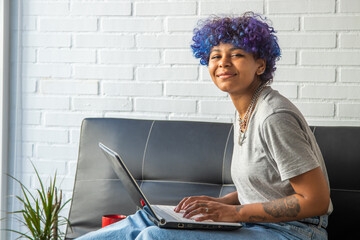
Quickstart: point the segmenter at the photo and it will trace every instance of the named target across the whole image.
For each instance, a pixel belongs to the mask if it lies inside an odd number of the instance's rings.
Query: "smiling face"
[[[213,81],[220,90],[236,95],[243,95],[255,84],[259,84],[261,80],[258,75],[260,75],[264,72],[266,65],[265,60],[261,59],[255,59],[251,53],[248,53],[241,49],[235,47],[230,43],[220,43],[220,44],[212,48],[210,53],[208,66],[210,75]]]

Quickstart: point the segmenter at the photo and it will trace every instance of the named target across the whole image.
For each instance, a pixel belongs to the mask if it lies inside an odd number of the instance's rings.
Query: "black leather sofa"
[[[222,196],[235,190],[230,175],[230,168],[233,145],[233,126],[229,123],[153,120],[120,119],[108,118],[90,118],[84,120],[82,124],[77,169],[69,220],[71,221],[72,231],[67,227],[66,239],[72,239],[101,227],[101,216],[108,214],[131,214],[135,212],[136,208],[98,146],[99,141],[118,152],[123,158],[129,169],[137,180],[151,203],[156,204],[171,204],[176,205],[184,196],[197,195]],[[314,133],[321,149],[327,166],[331,187],[331,196],[334,206],[334,213],[330,216],[328,229],[329,239],[353,239],[360,235],[357,229],[360,213],[360,127],[312,127]]]

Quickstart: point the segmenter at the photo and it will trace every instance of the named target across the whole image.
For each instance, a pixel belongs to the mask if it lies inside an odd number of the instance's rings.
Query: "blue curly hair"
[[[273,74],[276,69],[275,62],[280,59],[281,51],[277,41],[277,37],[273,34],[277,32],[270,26],[268,24],[262,16],[253,12],[245,12],[241,17],[226,17],[222,18],[217,16],[211,16],[204,20],[200,20],[197,27],[193,30],[194,35],[192,39],[194,43],[191,46],[193,53],[196,58],[200,58],[200,64],[208,66],[210,52],[211,48],[220,44],[221,43],[230,43],[237,47],[238,47],[249,53],[252,53],[255,59],[261,58],[266,60],[266,68],[264,72],[260,77],[260,80],[265,83],[271,82],[273,78]]]

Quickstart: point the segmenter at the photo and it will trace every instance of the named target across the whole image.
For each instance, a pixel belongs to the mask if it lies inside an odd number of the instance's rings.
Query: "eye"
[[[215,55],[210,58],[212,59],[221,58],[221,56],[217,55]]]
[[[233,57],[243,57],[245,55],[238,53],[236,54],[232,54]]]

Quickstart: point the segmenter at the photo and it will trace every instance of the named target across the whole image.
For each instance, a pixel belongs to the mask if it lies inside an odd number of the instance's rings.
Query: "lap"
[[[277,240],[290,239],[285,237],[279,232],[268,229],[258,225],[254,225],[252,226],[244,227],[240,229],[233,231],[215,231],[209,230],[205,231],[199,230],[186,230],[168,229],[160,228],[156,226],[152,226],[147,228],[142,231],[136,239],[139,240],[151,239],[154,240],[161,240],[165,239],[170,240],[179,240],[188,239],[207,240],[223,239],[232,240],[239,240],[268,239]]]
[[[222,231],[200,230],[188,230],[168,229],[160,228],[150,221],[145,212],[140,210],[135,214],[128,217],[124,220],[78,238],[78,240],[93,240],[104,239],[115,240],[119,239],[154,240],[161,240],[165,239],[169,240],[188,239],[210,240],[215,239],[241,240],[254,239],[270,239],[274,240],[293,239],[313,239],[314,235],[318,235],[321,237],[315,239],[327,239],[326,233],[316,232],[317,231],[306,224],[295,222],[294,224],[282,223],[268,223],[258,224],[244,223],[243,227],[234,231]]]

